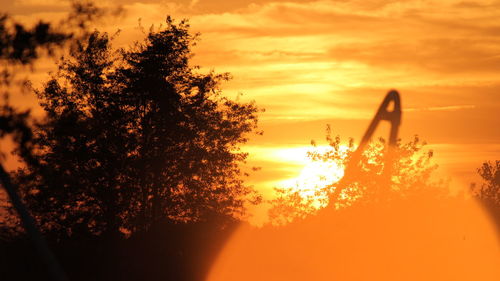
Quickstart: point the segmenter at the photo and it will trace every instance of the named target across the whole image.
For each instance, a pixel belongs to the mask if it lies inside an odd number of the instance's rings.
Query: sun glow
[[[315,147],[312,151],[310,148],[306,150],[291,150],[286,154],[286,158],[300,159],[303,166],[302,168],[296,177],[283,180],[277,183],[277,188],[282,189],[290,189],[293,191],[297,191],[304,199],[313,199],[312,206],[318,208],[323,207],[327,202],[325,200],[327,196],[325,192],[322,192],[329,186],[340,180],[344,175],[344,166],[341,162],[341,159],[333,160],[312,160],[308,153],[323,153],[332,147],[325,146],[323,147]],[[341,151],[347,151],[348,147],[346,146],[341,146]]]
[[[295,178],[283,180],[280,187],[286,187],[295,189],[300,190],[306,192],[312,191],[316,189],[322,188],[326,186],[336,182],[342,178],[344,174],[344,167],[338,163],[331,161],[308,161],[300,172],[300,174]]]

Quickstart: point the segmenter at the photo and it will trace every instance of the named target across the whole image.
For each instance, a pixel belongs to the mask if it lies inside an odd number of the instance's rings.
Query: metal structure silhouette
[[[384,99],[377,112],[365,133],[357,150],[358,151],[362,151],[371,138],[378,125],[382,120],[389,121],[391,124],[391,128],[389,138],[389,149],[396,145],[398,136],[399,128],[401,121],[401,104],[400,97],[399,93],[395,90],[390,90]],[[389,109],[392,101],[393,104],[393,108],[390,112]]]
[[[391,124],[388,141],[388,146],[385,158],[384,168],[383,172],[385,176],[389,176],[391,171],[393,154],[394,148],[397,144],[399,129],[401,122],[402,115],[400,94],[395,90],[390,90],[385,97],[366,131],[357,149],[353,153],[346,166],[344,176],[341,181],[344,182],[350,182],[355,176],[355,172],[360,169],[358,168],[361,156],[364,151],[366,146],[369,142],[378,126],[381,121],[387,121]],[[339,195],[342,190],[338,187],[331,196],[335,198]],[[337,186],[344,186],[342,183]]]

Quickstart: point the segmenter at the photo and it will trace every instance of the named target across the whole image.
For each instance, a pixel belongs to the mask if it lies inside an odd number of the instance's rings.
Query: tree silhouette
[[[30,110],[20,110],[10,103],[10,97],[13,92],[26,90],[29,84],[28,80],[16,78],[16,72],[27,67],[33,70],[33,63],[40,58],[47,55],[52,57],[55,53],[55,50],[60,50],[73,36],[73,32],[69,30],[64,31],[56,29],[53,25],[47,22],[41,21],[30,27],[13,20],[8,14],[0,12],[0,88],[3,98],[0,107],[0,139],[8,135],[12,137],[14,142],[14,150],[28,161],[35,160],[31,157],[32,149],[32,134]],[[0,207],[2,217],[0,220],[1,234],[2,237],[9,237],[19,231],[20,223],[16,215],[7,216],[4,214],[15,211],[8,207],[3,201]],[[5,151],[0,151],[2,158],[5,157]],[[10,177],[6,173],[5,178]],[[1,182],[4,186],[7,183]]]
[[[500,224],[500,160],[497,160],[493,163],[489,161],[483,163],[481,167],[477,170],[478,174],[482,177],[483,181],[480,185],[472,185],[472,191],[475,197],[488,209],[499,226]]]
[[[165,28],[150,30],[143,42],[138,42],[130,49],[113,50],[107,33],[93,32],[86,41],[78,43],[68,58],[61,61],[58,71],[37,94],[47,116],[45,121],[37,125],[33,141],[36,148],[35,157],[41,165],[31,165],[19,172],[18,179],[23,188],[24,199],[44,229],[65,236],[84,235],[105,235],[115,237],[121,233],[144,232],[165,221],[178,222],[209,220],[215,217],[230,221],[245,214],[244,202],[255,202],[259,199],[255,192],[243,183],[239,166],[248,155],[239,151],[239,145],[247,141],[247,134],[257,128],[257,110],[254,104],[237,102],[221,96],[219,84],[229,78],[229,74],[200,74],[190,65],[191,49],[198,36],[189,34],[189,24],[185,21],[176,23],[168,16]]]
[[[12,20],[7,14],[0,13],[0,61],[2,68],[0,75],[0,87],[4,99],[0,107],[0,137],[4,138],[7,134],[13,137],[15,151],[31,166],[38,166],[38,162],[33,156],[32,132],[30,110],[21,111],[10,104],[9,99],[12,90],[29,90],[29,80],[16,78],[16,72],[29,66],[32,71],[35,61],[44,55],[55,56],[54,50],[59,50],[74,38],[76,33],[71,24],[67,26],[69,30],[57,30],[49,23],[40,21],[31,28]],[[9,204],[2,199],[0,210],[0,235],[2,252],[10,258],[1,260],[4,268],[0,268],[0,275],[8,279],[20,279],[23,265],[19,263],[12,253],[20,251],[24,257],[24,245],[16,244],[16,239],[23,244],[22,225],[38,254],[38,258],[43,262],[42,277],[37,269],[32,275],[42,280],[45,273],[49,273],[52,280],[67,280],[64,273],[38,228],[35,221],[20,199],[16,185],[12,183],[11,174],[0,164],[0,173],[1,183],[8,197]],[[73,20],[84,19],[80,22],[85,22],[101,9],[98,8],[92,10],[78,9],[76,7],[89,7],[90,3],[80,5],[80,1],[76,1],[72,3],[75,9]],[[80,31],[78,37],[82,38],[86,36],[85,26],[79,26]],[[29,261],[28,272],[33,272],[34,268]],[[13,270],[5,272],[5,268]],[[0,151],[2,157],[5,151]]]
[[[270,223],[277,225],[285,225],[297,219],[302,219],[316,213],[321,209],[327,206],[338,209],[347,207],[354,204],[377,203],[386,204],[395,199],[403,199],[409,197],[419,197],[429,195],[437,198],[446,194],[446,189],[442,188],[443,182],[431,180],[431,175],[438,166],[432,163],[433,152],[425,149],[425,143],[416,136],[410,141],[404,144],[399,139],[391,157],[393,166],[389,168],[390,173],[385,175],[384,170],[389,169],[385,166],[386,148],[387,144],[383,138],[370,142],[360,157],[359,170],[355,171],[354,180],[333,182],[325,182],[324,186],[314,187],[314,193],[309,190],[303,191],[305,187],[295,189],[288,187],[276,188],[278,196],[270,202],[272,207],[269,211]],[[333,137],[328,125],[326,138],[330,148],[325,152],[312,151],[308,153],[310,160],[326,163],[334,162],[340,167],[345,167],[355,151],[354,143],[351,138],[344,147],[339,136]]]

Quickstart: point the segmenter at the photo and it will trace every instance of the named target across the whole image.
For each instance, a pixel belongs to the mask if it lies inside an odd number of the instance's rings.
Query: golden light
[[[320,202],[322,199],[326,199],[326,195],[318,194],[318,191],[340,180],[344,174],[344,170],[342,166],[334,162],[317,162],[309,161],[304,167],[296,178],[288,179],[281,182],[278,188],[292,189],[294,191],[298,191],[300,195],[306,198],[315,198],[313,206],[318,208],[323,206]]]
[[[308,147],[303,147],[296,149],[289,149],[278,152],[278,155],[285,159],[293,159],[303,165],[302,168],[296,177],[285,179],[278,182],[276,187],[280,189],[290,189],[293,191],[297,191],[302,197],[306,198],[313,199],[312,206],[317,208],[324,207],[327,197],[326,193],[320,193],[321,190],[340,180],[344,174],[344,167],[341,161],[343,159],[333,160],[314,160],[309,157],[307,153],[323,153],[332,148],[328,146],[321,146],[312,148]],[[346,145],[341,145],[340,149],[345,152],[349,149]]]
[[[487,214],[475,200],[454,196],[440,196],[439,192],[427,190],[425,182],[412,185],[413,193],[409,196],[394,196],[384,191],[391,187],[391,181],[377,181],[378,173],[364,178],[377,185],[370,187],[381,191],[369,200],[340,209],[331,206],[321,209],[315,214],[281,227],[268,226],[258,229],[243,225],[233,235],[219,255],[208,276],[208,281],[251,280],[326,280],[384,280],[446,280],[453,281],[484,280],[492,281],[500,279],[500,245],[494,225]],[[312,158],[314,164],[306,165],[295,182],[300,195],[303,188],[316,196],[316,190],[326,186],[322,181],[333,180],[320,174],[326,173],[333,177],[340,166],[335,170],[322,165],[322,159],[332,159],[342,162],[338,154],[325,156],[321,153]],[[395,145],[400,118],[399,94],[393,90],[386,97],[363,139],[370,138],[382,114],[394,114],[391,119],[391,134],[390,145]],[[387,112],[387,102],[392,99],[395,104],[394,111]]]
[[[218,256],[208,276],[207,281],[258,280],[266,281],[321,280],[340,280],[347,281],[372,280],[389,281],[410,280],[469,281],[473,280],[492,281],[500,280],[500,245],[495,228],[483,210],[473,200],[434,200],[430,198],[421,198],[417,200],[394,202],[390,207],[383,204],[374,204],[366,207],[344,208],[339,211],[332,208],[322,209],[319,214],[304,221],[279,228],[273,227],[256,228],[244,224],[234,233]]]

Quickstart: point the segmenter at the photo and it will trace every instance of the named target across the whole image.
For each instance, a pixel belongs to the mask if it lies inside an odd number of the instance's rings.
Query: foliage
[[[480,185],[472,185],[472,191],[475,197],[481,201],[492,214],[495,219],[500,223],[500,160],[496,160],[497,161],[493,162],[488,161],[483,163],[481,167],[477,170],[478,174],[482,177],[483,181]]]
[[[191,49],[198,35],[190,35],[187,21],[176,23],[168,17],[165,28],[150,31],[143,42],[138,42],[130,49],[113,49],[108,34],[96,31],[73,49],[69,57],[62,60],[58,71],[37,94],[48,118],[37,126],[34,137],[35,153],[39,166],[30,165],[19,173],[18,181],[22,184],[24,198],[44,229],[68,236],[81,235],[117,235],[121,232],[142,232],[164,221],[179,222],[208,220],[215,216],[231,220],[245,215],[245,202],[258,202],[258,197],[249,186],[244,185],[239,165],[248,155],[239,151],[239,145],[247,141],[247,134],[256,129],[258,108],[252,103],[240,103],[221,96],[219,84],[229,78],[229,74],[200,74],[189,62],[192,56]]]
[[[31,28],[27,28],[21,24],[10,21],[8,16],[4,14],[5,15],[0,15],[0,60],[6,60],[12,63],[28,64],[39,58],[39,53],[40,49],[44,49],[51,54],[55,46],[59,46],[67,40],[71,36],[67,34],[54,31],[49,23],[41,21]]]
[[[13,151],[20,155],[31,167],[38,167],[38,161],[32,154],[33,145],[32,138],[33,134],[32,129],[33,119],[29,109],[20,109],[9,102],[11,96],[21,93],[31,92],[31,84],[28,78],[20,78],[18,74],[20,70],[35,70],[37,60],[43,57],[55,57],[59,54],[75,48],[81,40],[86,40],[90,35],[91,24],[108,15],[116,16],[120,14],[121,8],[112,9],[99,6],[90,1],[84,0],[71,1],[72,10],[67,18],[56,24],[48,22],[42,20],[30,27],[16,21],[8,14],[0,12],[0,89],[3,99],[0,108],[0,139],[11,135],[13,142]],[[19,219],[10,205],[5,193],[0,193],[0,225],[3,236],[11,237],[22,230]],[[1,150],[0,155],[5,156],[6,150]]]
[[[20,110],[14,106],[9,102],[11,93],[16,87],[21,86],[19,90],[26,90],[30,84],[26,79],[16,80],[16,71],[29,65],[32,71],[34,62],[45,55],[53,56],[56,50],[60,48],[73,37],[72,32],[56,30],[53,25],[47,22],[41,21],[31,27],[19,23],[12,19],[9,15],[0,12],[0,88],[3,100],[0,106],[0,139],[4,138],[8,135],[12,137],[15,151],[32,164],[37,165],[31,156],[32,148],[31,136],[32,137],[31,119],[30,110]],[[12,234],[20,230],[20,223],[17,216],[13,215],[5,215],[12,211],[5,198],[6,195],[2,189],[0,207],[0,225],[3,238],[13,236]],[[5,156],[4,150],[0,152],[2,160]]]
[[[438,166],[432,163],[433,152],[425,149],[426,142],[421,141],[417,135],[410,141],[406,143],[399,142],[393,149],[391,156],[391,167],[386,167],[387,148],[384,139],[373,140],[361,155],[358,163],[349,163],[355,150],[354,142],[351,138],[344,146],[339,136],[333,137],[329,127],[327,127],[327,140],[330,148],[324,152],[312,151],[308,153],[311,160],[326,163],[335,161],[340,167],[355,166],[355,169],[349,169],[349,174],[337,182],[328,183],[320,187],[316,187],[314,192],[305,194],[300,188],[296,189],[288,187],[276,189],[278,197],[271,201],[272,208],[268,211],[271,223],[277,225],[284,225],[298,219],[302,219],[317,212],[328,205],[334,208],[344,208],[356,204],[372,203],[376,202],[386,204],[396,198],[403,199],[431,191],[436,196],[444,195],[444,189],[437,188],[441,183],[432,181],[431,174]]]

